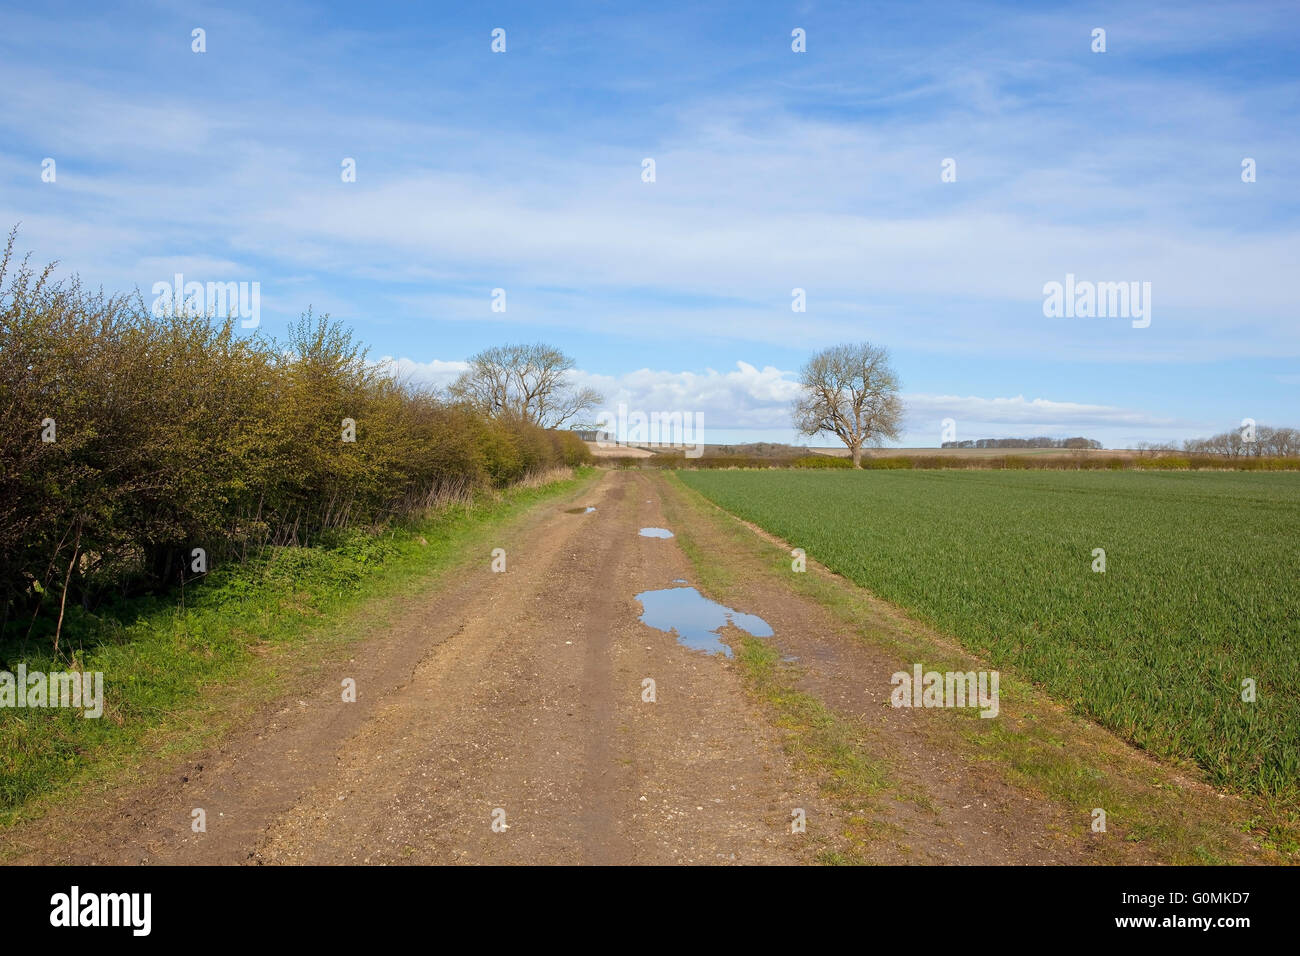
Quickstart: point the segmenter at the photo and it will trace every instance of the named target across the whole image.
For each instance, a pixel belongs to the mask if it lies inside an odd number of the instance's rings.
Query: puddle
[[[672,583],[677,584],[685,584],[688,582],[684,579],[675,579]]]
[[[582,507],[578,507],[569,509],[565,509],[565,512],[571,514],[585,514],[594,512],[597,508],[594,506],[586,506]]]
[[[718,631],[729,623],[756,637],[769,637],[774,634],[769,625],[760,617],[735,611],[705,597],[692,586],[646,591],[635,596],[644,608],[640,621],[662,631],[675,634],[679,643],[691,649],[733,657],[732,649],[721,641]]]
[[[670,538],[674,537],[673,533],[666,529],[654,527],[641,528],[639,532],[640,536],[656,538]]]

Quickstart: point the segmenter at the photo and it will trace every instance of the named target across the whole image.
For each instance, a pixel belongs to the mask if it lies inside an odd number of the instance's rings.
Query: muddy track
[[[758,707],[746,697],[732,661],[681,647],[672,635],[642,625],[636,594],[688,576],[688,565],[673,541],[639,537],[638,528],[665,522],[655,485],[646,475],[609,472],[577,503],[597,508],[581,515],[549,502],[499,546],[506,550],[506,572],[493,573],[489,558],[398,614],[389,629],[356,645],[353,660],[313,695],[289,700],[193,763],[191,772],[117,795],[69,834],[65,818],[58,834],[24,833],[33,850],[23,862],[126,863],[790,863],[810,860],[809,842],[789,833],[791,809],[817,807],[815,788],[799,782]],[[342,703],[338,683],[347,676],[357,679],[358,702]],[[207,833],[191,832],[192,809],[206,810]],[[655,680],[656,701],[642,701],[644,678]]]
[[[389,627],[373,626],[353,647],[351,660],[321,676],[312,690],[252,716],[218,748],[188,762],[182,772],[142,781],[23,828],[24,862],[156,864],[508,863],[513,864],[808,863],[842,847],[845,813],[813,770],[794,764],[770,707],[748,690],[736,660],[685,648],[675,636],[642,623],[638,592],[696,580],[678,540],[642,537],[638,530],[704,514],[661,475],[611,470],[573,500],[546,501],[492,544],[506,551],[506,571],[493,572],[488,554],[411,599],[392,602]],[[872,800],[873,837],[858,858],[881,863],[1018,863],[1152,862],[1139,848],[1100,849],[1078,807],[1063,807],[1012,784],[957,737],[939,735],[919,713],[890,709],[882,690],[900,664],[889,652],[864,641],[817,603],[758,573],[755,556],[724,534],[727,518],[689,529],[693,547],[732,570],[729,602],[773,626],[772,646],[796,661],[797,686],[854,729],[861,749],[907,783]],[[340,681],[355,678],[359,700],[341,701]],[[191,832],[193,809],[206,811],[207,833]],[[808,833],[790,832],[795,809],[806,812]],[[726,626],[721,637],[739,648],[741,632]],[[654,701],[645,700],[646,679],[653,681]]]

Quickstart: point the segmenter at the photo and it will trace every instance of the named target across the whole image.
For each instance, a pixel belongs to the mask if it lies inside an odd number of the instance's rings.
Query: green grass
[[[427,586],[431,578],[475,556],[487,562],[493,533],[537,503],[576,488],[595,473],[583,468],[578,478],[481,497],[469,506],[452,506],[406,528],[378,534],[349,533],[319,547],[273,548],[247,563],[214,568],[201,584],[163,599],[133,599],[94,617],[72,609],[62,639],[71,657],[53,658],[48,640],[0,643],[0,670],[14,671],[20,660],[32,671],[62,671],[73,667],[104,674],[105,710],[101,719],[85,719],[78,710],[0,708],[0,827],[39,812],[34,804],[83,778],[101,781],[115,769],[128,771],[161,744],[179,753],[199,745],[249,708],[283,693],[296,656],[318,660],[332,642],[349,644],[365,634],[385,612],[374,601]]]
[[[1294,796],[1300,776],[1300,479],[1292,474],[1032,472],[693,472],[680,472],[681,481],[728,510],[784,539],[819,562],[961,640],[968,649],[1039,684],[1060,701],[1158,755],[1195,761],[1216,784],[1253,793]],[[1257,681],[1258,701],[1241,701],[1243,678]],[[1093,573],[1093,548],[1106,550],[1106,573]]]
[[[801,771],[817,778],[822,794],[834,800],[844,813],[830,842],[823,842],[817,857],[820,863],[851,864],[862,862],[876,826],[870,813],[874,796],[896,786],[883,763],[868,756],[860,745],[857,732],[846,722],[836,717],[817,697],[795,689],[793,668],[781,664],[777,650],[759,638],[744,637],[736,658],[749,691],[764,703],[782,737],[783,748]]]

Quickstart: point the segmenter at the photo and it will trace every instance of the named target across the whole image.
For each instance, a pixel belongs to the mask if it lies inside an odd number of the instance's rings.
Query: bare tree
[[[1246,441],[1241,430],[1233,430],[1214,435],[1207,438],[1186,440],[1182,446],[1187,453],[1236,457],[1292,457],[1300,455],[1300,431],[1290,428],[1275,428],[1260,424],[1255,430],[1253,441]]]
[[[545,428],[556,428],[596,408],[604,399],[592,388],[576,388],[570,380],[575,361],[556,348],[540,343],[526,345],[508,345],[489,348],[471,357],[468,368],[449,389],[453,397],[482,408],[492,416],[514,416]]]
[[[811,436],[823,433],[834,434],[849,447],[855,469],[860,466],[862,446],[879,445],[886,438],[898,438],[902,407],[898,393],[899,381],[889,365],[886,349],[865,343],[839,345],[817,353],[801,368],[800,377],[803,393],[795,402],[793,409],[794,424],[801,434]]]

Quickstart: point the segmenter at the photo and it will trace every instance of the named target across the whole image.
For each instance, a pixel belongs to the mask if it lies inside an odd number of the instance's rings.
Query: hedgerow
[[[86,291],[77,280],[53,282],[51,266],[39,272],[13,258],[13,235],[0,262],[0,626],[61,615],[69,599],[88,607],[106,593],[128,594],[175,585],[216,561],[238,557],[267,544],[307,544],[337,529],[381,526],[411,517],[447,495],[507,484],[546,469],[589,461],[587,447],[573,435],[545,430],[523,420],[491,416],[403,381],[372,360],[342,324],[307,312],[282,341],[238,330],[234,318],[153,313],[140,297]]]

